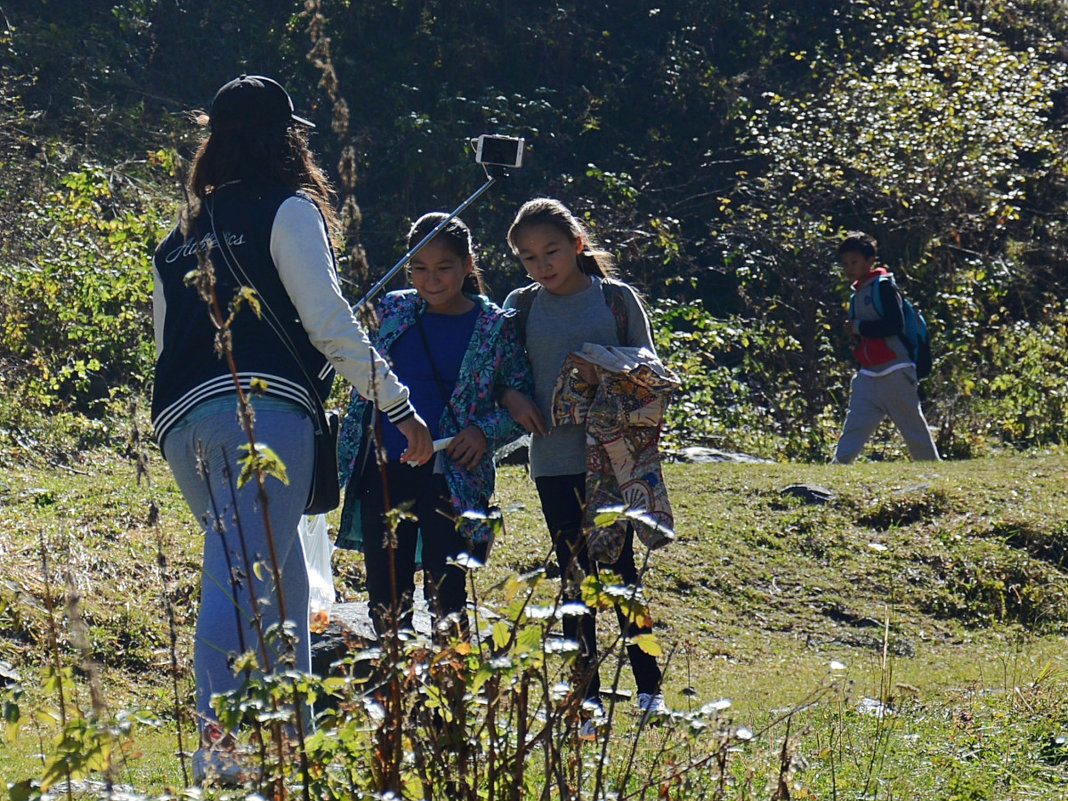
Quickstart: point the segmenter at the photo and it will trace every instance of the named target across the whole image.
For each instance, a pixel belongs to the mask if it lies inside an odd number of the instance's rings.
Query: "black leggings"
[[[444,476],[433,473],[433,459],[421,466],[413,468],[401,463],[386,463],[390,506],[395,509],[408,502],[414,502],[410,510],[417,520],[401,520],[396,529],[397,546],[394,552],[395,579],[398,607],[392,607],[391,575],[388,549],[382,544],[385,530],[382,480],[376,463],[369,464],[360,486],[363,543],[371,619],[378,635],[390,630],[394,618],[400,627],[411,628],[417,538],[421,533],[422,545],[421,561],[427,580],[425,584],[428,604],[435,621],[446,615],[460,613],[461,629],[466,629],[466,573],[462,567],[448,562],[467,548],[455,525],[456,516]]]
[[[588,554],[582,530],[583,509],[585,498],[585,474],[538,477],[535,481],[545,519],[552,538],[563,585],[564,601],[582,601],[578,586],[583,574],[590,576],[595,568]],[[585,681],[585,698],[599,697],[600,685],[597,661],[596,626],[595,612],[579,616],[564,616],[562,625],[564,637],[580,643],[580,655],[576,673],[580,688]],[[638,693],[659,693],[661,672],[654,657],[646,653],[638,645],[627,645],[627,652]],[[621,555],[615,564],[599,564],[595,566],[618,573],[625,585],[638,586],[639,579],[634,560],[633,527],[630,527]],[[616,612],[622,635],[628,638],[652,631],[647,627],[639,627],[628,621],[618,605]],[[569,580],[569,576],[577,567],[581,572]]]

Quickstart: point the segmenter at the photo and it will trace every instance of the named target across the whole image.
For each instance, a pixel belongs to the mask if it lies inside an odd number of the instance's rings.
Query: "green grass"
[[[664,786],[671,797],[769,798],[782,780],[793,798],[1058,799],[1068,795],[1068,749],[1056,739],[1068,735],[1068,457],[1052,452],[930,465],[875,461],[849,466],[777,464],[667,465],[666,474],[676,514],[677,542],[650,555],[646,590],[667,664],[665,690],[671,706],[683,712],[725,697],[732,702],[726,719],[755,733],[751,741],[734,746],[724,766]],[[158,726],[135,728],[118,779],[150,794],[180,787],[165,596],[170,598],[177,626],[178,704],[187,709],[192,697],[190,660],[200,536],[162,461],[150,465],[151,482],[138,483],[130,464],[93,452],[73,466],[10,464],[0,486],[0,655],[19,670],[26,692],[18,737],[0,744],[0,760],[8,782],[41,776],[41,756],[53,749],[55,694],[44,689],[42,668],[53,660],[49,633],[55,631],[61,663],[80,666],[77,619],[61,596],[70,587],[77,593],[90,655],[99,665],[103,698],[111,713],[138,708],[158,718]],[[542,564],[550,549],[533,488],[521,468],[503,468],[498,487],[508,529],[476,582],[480,598],[492,607],[502,602],[499,580]],[[642,732],[638,750],[644,777],[695,756],[693,741],[665,726]],[[344,551],[334,558],[341,598],[356,600],[362,591],[362,559]],[[826,505],[807,505],[781,491],[796,482],[820,484],[835,495]],[[610,754],[617,769],[637,723],[621,708]],[[76,670],[74,707],[89,710],[88,678]],[[56,624],[50,627],[41,550],[47,555]],[[600,616],[604,643],[617,634],[611,614]],[[868,711],[877,701],[890,711],[881,717]],[[609,661],[601,675],[609,682],[616,666]],[[631,689],[629,671],[623,669],[621,687]]]

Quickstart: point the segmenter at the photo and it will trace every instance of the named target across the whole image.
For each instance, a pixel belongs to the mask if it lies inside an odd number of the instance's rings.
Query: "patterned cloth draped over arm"
[[[627,525],[633,524],[641,543],[653,550],[673,540],[673,515],[663,479],[658,445],[664,415],[670,395],[681,386],[680,379],[646,348],[604,346],[586,343],[581,350],[568,356],[554,387],[552,408],[554,424],[576,423],[586,425],[586,505],[583,525],[591,558],[607,564],[615,563],[621,553]],[[576,367],[576,356],[594,364],[600,383],[593,386],[582,380]],[[600,511],[620,507],[637,515],[618,518],[606,525],[595,524]]]

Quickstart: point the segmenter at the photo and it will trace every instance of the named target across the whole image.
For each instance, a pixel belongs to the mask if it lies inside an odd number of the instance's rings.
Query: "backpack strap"
[[[880,318],[884,317],[884,311],[880,288],[881,282],[889,280],[900,297],[900,291],[890,277],[885,275],[878,275],[876,279],[871,291],[873,305],[876,312]],[[849,315],[851,319],[855,319],[855,293],[850,298]]]
[[[878,275],[872,289],[872,294],[873,304],[876,312],[879,316],[881,318],[885,316],[882,302],[880,286],[883,281],[890,280],[886,275]]]
[[[525,346],[526,342],[526,325],[535,296],[540,289],[540,285],[535,282],[517,290],[514,299],[514,307],[517,311],[516,322],[517,335],[521,344]]]
[[[621,346],[626,344],[629,327],[629,319],[626,296],[621,284],[611,279],[602,278],[601,284],[606,304],[612,312],[616,325],[617,343]],[[534,299],[541,287],[535,282],[517,290],[513,299],[514,307],[517,311],[516,322],[517,333],[521,344],[526,345],[526,326]]]
[[[628,312],[625,294],[620,284],[610,279],[602,279],[602,286],[606,304],[612,312],[615,320],[618,344],[623,347],[627,341],[629,326]]]

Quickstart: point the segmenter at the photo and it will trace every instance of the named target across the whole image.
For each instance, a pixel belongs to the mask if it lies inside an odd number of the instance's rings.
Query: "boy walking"
[[[861,367],[852,380],[849,408],[833,461],[847,465],[855,459],[884,418],[889,417],[901,432],[913,461],[938,461],[939,455],[920,406],[917,371],[903,340],[904,320],[901,296],[888,271],[876,266],[877,242],[871,235],[858,231],[850,231],[837,250],[844,274],[854,290],[850,315],[842,327],[855,344],[854,355]]]

